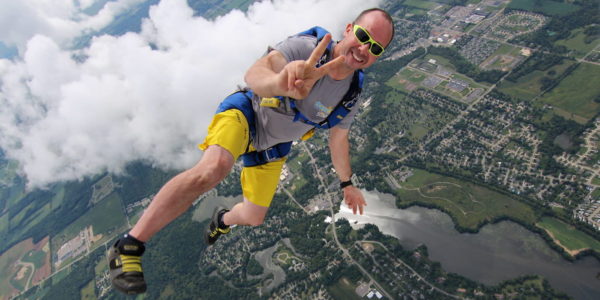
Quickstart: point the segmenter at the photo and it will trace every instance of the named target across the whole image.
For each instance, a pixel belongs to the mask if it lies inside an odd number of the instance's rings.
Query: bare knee
[[[212,188],[215,186],[227,176],[231,169],[234,163],[232,155],[224,149],[219,147],[214,149],[212,145],[199,162],[199,163],[187,171],[187,174],[192,182],[193,185],[202,189],[207,188]]]

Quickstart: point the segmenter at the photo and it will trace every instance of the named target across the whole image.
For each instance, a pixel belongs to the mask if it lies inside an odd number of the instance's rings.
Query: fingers
[[[316,69],[316,74],[318,78],[320,78],[328,74],[333,69],[338,67],[344,63],[345,59],[343,56],[340,56],[335,59],[330,61]]]
[[[331,34],[326,34],[324,37],[313,51],[310,56],[308,60],[306,61],[309,66],[315,66],[317,62],[323,55],[327,47],[327,46],[331,40],[332,39]]]
[[[353,214],[356,214],[357,210],[359,211],[360,215],[363,215],[364,211],[364,206],[366,206],[367,205],[364,199],[360,200],[359,198],[359,200],[349,201],[347,199],[346,203],[349,209],[350,208],[351,208],[353,212]]]

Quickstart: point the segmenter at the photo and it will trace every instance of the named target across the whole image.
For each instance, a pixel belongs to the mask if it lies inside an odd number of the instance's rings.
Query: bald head
[[[386,47],[390,44],[393,39],[395,31],[394,26],[393,20],[392,18],[387,11],[384,10],[379,8],[373,8],[362,11],[358,16],[357,16],[353,23],[356,24],[360,23],[365,16],[370,15],[377,15],[377,17],[381,17],[385,19],[389,24],[390,25],[392,34],[388,42],[385,46]]]

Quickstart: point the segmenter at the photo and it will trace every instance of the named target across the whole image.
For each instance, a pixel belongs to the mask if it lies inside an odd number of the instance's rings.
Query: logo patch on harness
[[[317,101],[314,106],[317,110],[317,116],[321,118],[327,118],[330,114],[333,109],[333,107],[328,107],[324,105],[319,101]]]

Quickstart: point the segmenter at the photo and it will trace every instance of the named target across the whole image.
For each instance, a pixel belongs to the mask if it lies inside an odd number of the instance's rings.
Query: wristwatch
[[[356,186],[357,183],[356,176],[355,174],[352,174],[349,180],[340,182],[340,189],[344,189],[346,187],[351,185]]]

